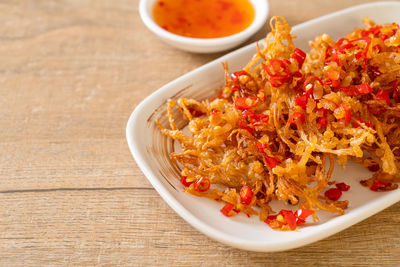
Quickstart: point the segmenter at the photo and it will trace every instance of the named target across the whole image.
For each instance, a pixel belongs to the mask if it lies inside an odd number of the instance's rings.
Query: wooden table
[[[146,266],[158,265],[181,266],[246,266],[285,265],[314,266],[323,264],[348,266],[352,265],[389,266],[400,266],[400,203],[334,236],[302,248],[280,253],[254,253],[231,248],[210,239],[191,227],[166,204],[148,182],[133,160],[125,140],[125,127],[128,117],[137,104],[153,91],[177,77],[222,55],[223,53],[202,55],[183,52],[170,47],[162,42],[145,28],[138,15],[138,0],[72,0],[68,1],[42,0],[2,0],[0,6],[0,116],[0,266],[35,265],[123,265]],[[284,15],[292,25],[350,6],[367,2],[360,0],[270,0],[270,15]],[[263,37],[268,29],[266,25],[248,43]]]

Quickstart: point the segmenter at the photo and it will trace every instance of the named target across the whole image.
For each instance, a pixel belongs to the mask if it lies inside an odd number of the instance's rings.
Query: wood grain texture
[[[43,0],[3,0],[0,6],[0,101],[0,266],[86,265],[181,266],[236,266],[297,265],[312,266],[326,264],[332,266],[396,266],[400,265],[400,203],[332,237],[299,249],[278,253],[257,253],[238,250],[218,243],[199,233],[172,211],[151,186],[132,159],[125,140],[125,125],[130,114],[140,101],[167,82],[218,57],[224,53],[201,55],[184,52],[170,47],[160,41],[144,27],[138,14],[138,0],[71,0],[67,1]],[[352,0],[322,1],[312,0],[270,0],[270,15],[284,15],[292,25],[346,7],[372,1]],[[263,38],[268,29],[267,25],[246,43]]]

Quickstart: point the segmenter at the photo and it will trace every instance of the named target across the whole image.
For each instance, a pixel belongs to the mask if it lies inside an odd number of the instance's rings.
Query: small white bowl
[[[217,38],[195,38],[185,37],[168,32],[155,23],[152,12],[156,0],[141,0],[139,4],[139,12],[142,20],[149,30],[157,35],[165,42],[177,48],[191,52],[204,53],[208,53],[217,52],[230,49],[242,43],[248,39],[264,25],[267,18],[269,9],[268,0],[250,0],[250,2],[253,6],[255,11],[255,16],[251,25],[244,30],[236,34],[225,37]]]

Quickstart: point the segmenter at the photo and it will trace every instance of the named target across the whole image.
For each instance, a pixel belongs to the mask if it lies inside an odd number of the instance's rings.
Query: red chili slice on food
[[[210,187],[211,183],[209,179],[202,177],[196,181],[194,185],[194,190],[200,192],[206,192]]]
[[[389,92],[386,90],[380,90],[375,94],[376,96],[376,98],[380,100],[384,100],[388,106],[389,104],[390,106],[390,99]]]
[[[308,217],[313,214],[314,214],[314,212],[313,210],[305,209],[298,209],[294,214],[298,220],[297,219],[297,223],[304,223],[307,217]]]
[[[342,107],[343,107],[345,113],[344,118],[340,119],[339,122],[342,123],[347,123],[351,121],[351,110],[346,104],[342,102],[340,105]]]
[[[188,182],[187,180],[187,176],[182,176],[180,180],[181,183],[186,187],[190,186],[194,181]]]
[[[324,117],[317,118],[319,119],[317,121],[321,128],[326,128],[327,126],[327,119],[324,115]]]
[[[271,169],[275,168],[279,163],[279,159],[278,161],[276,158],[268,156],[266,156],[264,157],[266,162]]]
[[[251,202],[254,194],[252,190],[247,186],[243,186],[240,191],[240,193],[241,203],[245,205],[249,205]]]
[[[253,134],[254,130],[254,129],[248,126],[247,122],[243,119],[239,119],[238,124],[239,127],[246,130],[251,134]]]
[[[289,123],[294,124],[296,124],[300,119],[303,125],[304,122],[305,124],[305,117],[303,113],[299,112],[294,112],[289,118]]]
[[[383,191],[388,187],[392,186],[392,184],[390,183],[384,182],[379,180],[375,180],[370,188],[373,191]]]
[[[285,83],[289,82],[292,77],[292,74],[289,68],[290,63],[291,62],[287,60],[275,59],[269,59],[264,66],[265,71],[269,74],[270,78],[269,80],[272,86],[275,87],[279,87],[283,85]]]
[[[310,82],[314,79],[316,82],[320,83],[321,86],[324,86],[324,84],[321,79],[316,76],[312,75],[311,75],[309,76],[308,76],[303,84],[303,88],[305,93],[309,96],[313,97],[314,84],[313,84]],[[307,89],[307,87],[310,83],[312,85],[311,88]]]
[[[267,124],[269,119],[269,116],[264,114],[258,114],[252,111],[248,110],[244,110],[242,113],[243,116],[248,116],[252,125],[255,126],[259,126],[265,124]]]
[[[243,70],[242,70],[232,73],[231,78],[233,80],[237,80],[238,78],[239,77],[244,75],[245,76],[252,76],[249,73]]]
[[[342,195],[342,191],[340,189],[336,188],[332,188],[330,189],[325,192],[325,196],[329,199],[333,201],[334,201],[338,200],[341,196]]]
[[[287,224],[290,228],[291,230],[295,230],[296,228],[296,217],[293,213],[292,211],[288,210],[281,210],[280,212],[283,216],[285,219]]]
[[[359,85],[354,86],[346,87],[339,88],[339,90],[350,96],[358,96],[368,94],[372,92],[373,91],[369,84],[368,83],[364,83]]]
[[[373,126],[371,121],[365,122],[364,122],[359,116],[353,124],[354,127],[357,128],[361,127],[360,123],[363,123],[368,127],[372,128]]]
[[[348,185],[342,182],[343,183],[337,183],[336,186],[339,190],[344,191],[348,191],[350,189],[350,185]]]
[[[295,98],[295,102],[296,104],[304,109],[306,109],[307,102],[308,98],[306,94],[301,95],[303,96],[297,95]]]
[[[243,110],[252,108],[258,105],[258,98],[256,97],[240,97],[235,100],[235,107],[240,110]]]
[[[299,69],[301,68],[304,62],[306,57],[306,53],[301,50],[302,49],[296,48],[291,56],[291,58],[292,58],[298,62],[298,65]]]
[[[267,148],[268,150],[268,144],[258,142],[257,145],[257,147],[260,153],[264,153]]]
[[[285,61],[278,59],[269,59],[264,66],[264,68],[269,75],[272,76],[277,76],[277,75],[281,76],[285,76],[291,74],[290,70],[287,63]]]
[[[222,214],[228,217],[229,217],[235,214],[233,214],[231,213],[232,209],[233,211],[234,205],[230,203],[226,203],[228,204],[225,204],[223,208],[220,211]]]

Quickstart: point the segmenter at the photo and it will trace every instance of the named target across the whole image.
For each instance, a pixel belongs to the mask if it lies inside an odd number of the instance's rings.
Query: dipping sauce
[[[252,4],[247,0],[158,0],[155,4],[153,11],[153,16],[157,24],[166,30],[172,33],[187,37],[200,38],[214,38],[223,37],[235,34],[249,27],[254,19],[255,13]]]

